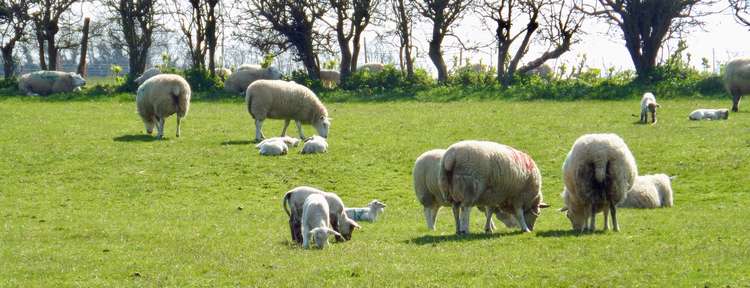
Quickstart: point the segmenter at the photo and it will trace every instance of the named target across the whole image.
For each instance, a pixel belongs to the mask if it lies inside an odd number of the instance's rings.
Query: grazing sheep
[[[232,71],[230,69],[224,68],[215,68],[214,72],[217,77],[218,77],[224,81],[230,76],[232,75]]]
[[[320,80],[322,81],[323,85],[329,88],[340,85],[340,71],[320,69]]]
[[[301,227],[303,248],[309,249],[311,239],[320,250],[328,245],[328,239],[329,235],[334,235],[340,238],[342,235],[331,229],[329,214],[330,212],[327,200],[323,195],[317,194],[310,194],[305,200],[302,207]]]
[[[281,136],[285,136],[291,119],[294,119],[301,139],[305,139],[302,129],[302,123],[310,123],[322,137],[327,138],[330,125],[327,109],[320,101],[315,94],[308,88],[290,81],[274,80],[258,80],[247,87],[245,99],[248,111],[255,120],[256,131],[254,139],[258,142],[265,138],[262,132],[262,126],[263,122],[266,118],[275,119],[284,119],[285,123],[282,131]]]
[[[135,83],[139,85],[143,84],[145,81],[157,75],[161,74],[161,73],[160,69],[156,67],[152,67],[143,72],[139,77],[134,80]]]
[[[180,125],[181,119],[187,115],[190,105],[191,89],[188,83],[181,76],[173,74],[159,74],[147,80],[138,87],[136,99],[137,110],[144,123],[147,133],[151,135],[155,124],[158,131],[157,138],[162,139],[164,132],[164,122],[166,118],[173,114],[177,114],[176,138],[180,136]]]
[[[280,138],[272,138],[276,140],[264,141],[255,146],[259,148],[259,154],[265,156],[273,156],[286,155],[288,152],[288,147],[286,143]]]
[[[648,123],[648,112],[650,112],[652,116],[652,123],[656,124],[656,108],[661,106],[656,102],[655,96],[651,92],[646,92],[643,96],[641,101],[641,105],[640,122],[643,123]]]
[[[732,97],[733,102],[732,111],[737,113],[741,97],[745,94],[750,93],[750,57],[741,57],[733,59],[727,63],[725,67],[724,83],[727,91]]]
[[[377,199],[370,202],[367,207],[361,208],[346,208],[345,212],[350,219],[357,221],[362,221],[375,222],[379,214],[384,213],[384,208],[388,207]]]
[[[47,95],[55,93],[67,92],[71,92],[75,90],[79,90],[81,85],[82,86],[86,84],[86,80],[76,73],[55,71],[35,71],[37,72],[28,73],[21,76],[18,81],[18,88],[28,96],[43,95]]]
[[[631,189],[627,194],[625,200],[618,205],[618,207],[631,208],[648,208],[671,207],[673,206],[673,191],[671,187],[671,180],[675,177],[670,177],[665,174],[656,174],[654,175],[647,175],[637,176],[636,180]]]
[[[315,135],[305,140],[301,153],[304,154],[324,153],[328,151],[327,150],[328,145],[326,139],[319,136]]]
[[[257,144],[256,145],[255,147],[259,149],[264,143],[274,141],[281,141],[287,145],[288,146],[297,147],[301,141],[300,139],[295,138],[287,136],[283,136],[285,137],[274,137],[266,139]]]
[[[524,232],[532,231],[536,220],[542,209],[550,206],[543,202],[541,190],[541,175],[533,159],[528,155],[509,146],[487,141],[461,141],[450,146],[441,160],[439,177],[440,183],[440,190],[445,201],[453,203],[454,209],[459,209],[459,216],[456,223],[456,234],[468,234],[470,210],[472,206],[484,206],[486,210],[498,209],[515,216],[517,221]],[[485,226],[485,232],[491,232],[490,219]],[[486,218],[491,218],[491,213],[487,213]]]
[[[692,111],[689,115],[689,119],[692,120],[724,120],[728,119],[729,113],[729,109],[699,109]]]
[[[530,76],[536,75],[544,79],[550,79],[553,75],[553,69],[547,64],[542,64],[542,65],[527,71],[523,74]]]
[[[264,79],[269,80],[276,80],[281,79],[281,72],[275,67],[262,68],[258,65],[253,65],[243,64],[236,72],[228,76],[224,84],[224,89],[229,92],[238,93],[246,92],[248,86],[258,80]]]
[[[302,207],[306,198],[313,194],[319,194],[324,196],[327,200],[330,211],[330,218],[334,230],[341,233],[341,238],[336,239],[343,240],[351,240],[353,230],[361,227],[353,220],[348,218],[344,211],[346,210],[343,202],[335,193],[326,192],[312,187],[304,186],[299,186],[287,192],[283,198],[283,207],[289,217],[289,222],[292,238],[296,242],[301,243],[303,239],[300,228],[301,223],[300,218],[302,214]]]
[[[607,215],[611,211],[613,230],[620,231],[616,216],[616,205],[625,199],[627,193],[632,187],[637,175],[637,166],[633,156],[625,142],[617,134],[586,134],[577,139],[568,154],[562,168],[565,188],[562,195],[565,205],[561,210],[566,212],[574,230],[583,231],[595,231],[595,214],[604,211],[605,231],[608,227]]]
[[[451,207],[452,204],[444,200],[440,188],[439,173],[440,175],[440,162],[446,150],[444,149],[435,149],[423,153],[416,159],[413,170],[413,184],[417,200],[422,204],[425,218],[428,229],[435,230],[435,226],[438,212],[441,207]],[[454,217],[458,222],[458,207],[454,207],[453,212]]]
[[[358,67],[358,71],[367,71],[370,73],[378,73],[382,72],[385,68],[385,65],[381,63],[367,63]]]

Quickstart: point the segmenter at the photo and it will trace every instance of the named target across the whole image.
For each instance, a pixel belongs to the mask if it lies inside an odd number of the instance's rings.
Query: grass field
[[[250,142],[254,127],[243,105],[238,102],[194,102],[179,139],[174,137],[175,119],[168,118],[164,142],[145,136],[133,103],[116,101],[76,102],[50,102],[11,97],[0,101],[0,287],[112,287],[339,286],[489,287],[498,286],[618,286],[627,287],[746,286],[750,281],[750,192],[750,112],[732,114],[728,121],[689,122],[686,114],[697,107],[729,107],[730,100],[663,100],[657,125],[637,125],[638,101],[392,103],[328,104],[333,119],[327,154],[309,156],[296,153],[281,157],[260,157]],[[543,212],[533,233],[522,234],[502,227],[492,235],[484,235],[481,213],[473,212],[470,236],[456,237],[449,209],[441,210],[436,231],[428,231],[410,182],[413,160],[424,151],[447,146],[462,139],[483,139],[504,143],[528,152],[542,169],[544,199],[554,207]],[[621,231],[578,235],[570,232],[570,223],[557,209],[561,207],[561,164],[576,137],[591,132],[615,132],[623,137],[636,157],[640,174],[664,172],[678,177],[674,184],[675,208],[619,211]],[[280,199],[287,190],[299,185],[310,185],[338,193],[349,206],[362,206],[376,197],[389,205],[377,223],[365,223],[349,243],[334,243],[324,251],[306,251],[292,244]],[[280,133],[282,121],[267,121],[263,131],[269,135]],[[307,135],[315,131],[306,125]],[[746,102],[740,109],[750,110]]]

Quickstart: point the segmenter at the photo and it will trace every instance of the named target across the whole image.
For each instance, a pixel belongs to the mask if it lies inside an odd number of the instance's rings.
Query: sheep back
[[[185,117],[188,113],[191,95],[191,88],[185,79],[178,75],[172,74],[159,74],[147,80],[138,88],[136,99],[138,112],[145,121],[150,120],[154,116],[161,118],[165,118],[176,113],[179,118]]]
[[[750,57],[741,57],[730,60],[726,65],[725,68],[724,82],[727,92],[731,94],[736,94],[732,91],[736,91],[739,95],[750,93]]]
[[[269,80],[277,80],[281,78],[281,75],[276,68],[272,67],[266,68],[262,68],[258,65],[242,64],[237,71],[228,76],[225,81],[224,90],[235,93],[241,93],[245,92],[249,85],[258,80],[264,79]]]
[[[247,87],[245,98],[248,111],[254,118],[263,121],[267,118],[276,119],[291,119],[298,120],[307,124],[313,123],[323,117],[329,117],[325,107],[315,94],[315,93],[306,87],[290,81],[274,80],[258,80]]]

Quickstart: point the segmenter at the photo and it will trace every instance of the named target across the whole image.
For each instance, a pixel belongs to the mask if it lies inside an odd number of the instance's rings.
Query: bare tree
[[[741,24],[750,27],[750,2],[743,0],[729,0],[730,6],[734,14],[736,21]]]
[[[17,43],[23,39],[26,34],[26,28],[31,18],[28,12],[32,4],[30,0],[5,0],[0,3],[0,20],[2,44],[0,51],[2,51],[3,63],[3,69],[6,80],[15,77],[16,64],[12,54]]]
[[[582,15],[572,6],[566,5],[564,1],[542,0],[509,0],[491,1],[485,0],[479,12],[486,18],[493,21],[496,25],[495,38],[497,42],[498,56],[497,79],[504,87],[510,85],[516,72],[525,73],[542,65],[545,61],[556,58],[569,51],[572,44],[576,41],[575,36],[580,29],[583,21]],[[523,57],[527,55],[531,44],[535,40],[550,47],[544,53],[519,68],[518,66]],[[521,30],[513,31],[514,23],[525,19],[526,23]],[[512,44],[521,37],[521,43],[516,46],[515,53],[511,54]]]
[[[396,27],[395,31],[399,40],[399,56],[401,67],[406,67],[407,78],[414,78],[414,59],[412,55],[413,44],[411,39],[412,35],[412,24],[415,17],[413,7],[412,5],[408,5],[404,0],[393,0],[391,4],[391,9],[394,16]]]
[[[438,82],[445,83],[448,77],[448,72],[447,67],[443,58],[442,48],[442,44],[445,37],[450,31],[452,25],[463,17],[465,11],[473,4],[473,0],[424,0],[415,2],[417,8],[421,14],[432,22],[432,29],[431,38],[429,41],[429,56],[438,71]]]
[[[341,81],[345,82],[352,73],[356,71],[358,57],[360,49],[360,39],[363,32],[370,22],[374,13],[380,2],[379,0],[330,0],[330,6],[336,22],[332,24],[326,23],[335,31],[338,42],[341,56],[340,67]],[[350,48],[350,41],[352,47]]]
[[[71,5],[80,0],[40,0],[40,10],[36,12],[32,15],[36,32],[37,40],[39,47],[40,61],[40,65],[43,70],[58,70],[58,53],[60,49],[69,48],[74,46],[69,43],[58,43],[57,35],[61,30],[61,18],[69,9]],[[47,59],[50,63],[45,63],[44,58],[44,45],[46,42],[46,46]]]
[[[158,9],[156,0],[108,0],[104,2],[107,7],[117,15],[116,20],[119,25],[114,29],[112,35],[116,45],[114,46],[125,47],[127,51],[129,66],[128,79],[131,81],[143,73],[147,64],[150,50],[153,42],[153,33],[158,26],[157,19]]]
[[[685,30],[693,26],[703,24],[697,19],[705,14],[698,11],[701,4],[708,5],[715,2],[711,0],[595,0],[593,4],[586,2],[578,6],[580,10],[589,15],[599,17],[620,28],[629,53],[633,62],[640,81],[649,81],[656,65],[656,60],[660,48],[672,33]]]
[[[240,32],[233,35],[247,42],[265,53],[275,50],[278,54],[291,48],[295,51],[296,59],[302,62],[310,78],[318,80],[320,67],[316,52],[319,41],[327,41],[327,37],[315,29],[315,24],[326,12],[325,3],[313,0],[253,0],[246,2],[239,16],[233,19],[234,23],[241,27]]]
[[[84,25],[82,31],[83,34],[81,42],[81,49],[79,65],[77,69],[77,73],[84,77],[87,77],[87,55],[89,38],[89,34],[90,18],[86,17],[84,21]]]

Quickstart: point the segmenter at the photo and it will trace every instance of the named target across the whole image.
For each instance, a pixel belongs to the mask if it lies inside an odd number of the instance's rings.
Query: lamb
[[[459,216],[456,220],[456,234],[468,234],[470,210],[472,206],[484,206],[486,210],[494,211],[496,209],[514,215],[523,232],[529,232],[533,230],[535,222],[542,209],[550,206],[543,202],[541,190],[541,175],[535,163],[530,156],[509,146],[487,141],[461,141],[450,146],[441,160],[439,173],[440,189],[444,201],[453,203],[454,209],[459,209]],[[491,214],[487,213],[487,219],[485,227],[485,232],[491,232]]]
[[[625,200],[618,205],[618,207],[631,208],[648,208],[671,207],[673,206],[673,191],[671,187],[671,180],[675,179],[665,174],[656,174],[654,175],[647,175],[637,176],[631,189],[627,194]]]
[[[145,81],[157,75],[161,74],[160,68],[156,67],[152,67],[143,72],[139,77],[134,80],[135,83],[139,85],[143,84]]]
[[[727,63],[725,69],[724,82],[726,90],[733,98],[732,112],[737,112],[742,95],[750,93],[750,57],[740,57],[731,60]]]
[[[613,230],[620,231],[616,216],[616,206],[625,199],[627,193],[632,187],[638,173],[635,159],[624,141],[617,134],[586,134],[577,139],[568,154],[562,168],[565,188],[562,194],[565,206],[561,211],[567,211],[566,215],[571,222],[573,229],[579,231],[595,231],[595,214],[604,211],[604,230],[609,229],[607,217],[611,211]]]
[[[50,71],[35,71],[37,72],[28,73],[23,75],[19,78],[18,85],[19,90],[29,96],[43,95],[47,95],[55,93],[67,92],[71,92],[75,90],[79,90],[81,86],[86,85],[86,80],[78,74],[70,72]]]
[[[214,72],[216,76],[223,80],[221,81],[226,81],[227,78],[232,75],[232,71],[230,69],[224,68],[215,68]]]
[[[285,136],[291,119],[294,119],[301,139],[305,139],[302,129],[302,123],[310,123],[323,138],[327,138],[330,125],[330,121],[327,110],[314,93],[308,88],[290,81],[274,80],[258,80],[247,87],[245,99],[248,111],[255,120],[255,141],[258,142],[265,138],[262,132],[262,125],[265,118],[276,119],[285,119],[285,125],[280,136]]]
[[[382,72],[385,68],[385,65],[381,63],[367,63],[358,67],[358,71],[367,71],[370,73],[378,73]]]
[[[693,111],[689,115],[689,120],[702,120],[704,119],[709,120],[724,120],[728,119],[729,113],[729,109],[698,109]]]
[[[641,105],[640,122],[643,123],[648,123],[648,112],[650,112],[652,116],[652,123],[655,124],[657,120],[656,119],[656,108],[661,106],[656,102],[655,96],[651,92],[646,92],[643,96],[641,101]]]
[[[180,137],[180,125],[181,119],[187,115],[190,105],[191,89],[188,83],[181,76],[173,74],[159,74],[147,80],[138,87],[136,99],[137,110],[144,123],[147,133],[152,134],[154,125],[156,125],[158,131],[157,138],[160,139],[163,137],[165,119],[173,114],[177,114],[177,118],[176,137]]]
[[[362,221],[375,222],[379,214],[384,213],[384,208],[388,207],[385,204],[376,199],[368,203],[367,207],[361,208],[346,208],[345,211],[346,215],[351,219],[357,221]]]
[[[333,193],[323,191],[312,187],[304,186],[299,186],[287,192],[284,196],[282,205],[288,216],[290,217],[289,222],[292,239],[300,244],[303,240],[300,228],[301,226],[300,218],[303,212],[303,205],[306,198],[313,194],[320,194],[327,200],[330,211],[330,219],[333,229],[341,234],[340,240],[351,240],[353,230],[361,228],[354,220],[347,217],[344,204],[340,197]]]
[[[327,152],[328,145],[326,139],[319,136],[315,135],[305,140],[301,153],[302,154],[306,154],[323,153]]]
[[[413,170],[413,184],[417,200],[422,204],[427,228],[434,231],[438,212],[441,207],[449,207],[453,205],[449,202],[444,200],[440,188],[439,173],[440,175],[440,162],[446,150],[444,149],[435,149],[423,153],[416,159]],[[458,210],[456,206],[453,210],[454,219],[458,219]]]
[[[320,79],[327,88],[331,88],[335,86],[339,86],[340,84],[340,71],[320,69]]]
[[[286,155],[288,152],[288,147],[286,143],[280,138],[272,138],[276,140],[267,141],[267,140],[260,143],[255,147],[259,148],[259,154],[266,156],[273,156]]]
[[[237,93],[241,93],[245,92],[249,85],[260,79],[275,80],[281,79],[281,72],[275,67],[262,68],[258,65],[254,65],[242,64],[236,72],[228,76],[224,84],[224,89],[229,92]]]
[[[321,249],[326,247],[328,244],[328,239],[329,235],[334,235],[340,238],[342,235],[331,228],[329,215],[330,211],[326,198],[320,194],[310,194],[305,200],[302,207],[301,227],[303,248],[309,249],[311,240],[314,242],[317,247]]]
[[[297,147],[301,141],[299,139],[287,136],[283,136],[285,137],[274,137],[266,139],[257,144],[256,145],[255,147],[259,149],[264,143],[274,141],[281,141],[287,145],[288,146]]]

